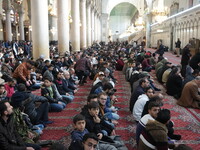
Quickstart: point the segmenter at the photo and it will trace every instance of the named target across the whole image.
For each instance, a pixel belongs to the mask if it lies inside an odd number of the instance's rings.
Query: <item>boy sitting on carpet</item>
[[[86,136],[89,134],[94,134],[92,135],[98,138],[97,139],[101,137],[99,136],[97,137],[96,134],[92,133],[89,133],[87,129],[85,128],[86,124],[86,121],[84,116],[80,114],[77,114],[73,119],[73,123],[75,128],[73,132],[72,130],[71,137],[72,141],[70,145],[69,150],[89,150],[85,148],[87,147],[84,138]],[[112,143],[110,143],[108,142],[113,140],[112,139],[108,137],[106,139],[105,137],[101,139],[105,141],[100,141],[98,144],[99,149],[102,150],[109,150],[107,149],[117,150],[117,147],[114,147],[117,145],[122,147],[124,146],[122,142],[119,141],[119,140]],[[105,140],[110,140],[106,142]],[[111,145],[113,144],[117,144],[115,145]]]
[[[70,145],[69,150],[77,150],[82,148],[82,144],[83,136],[88,133],[89,133],[87,129],[85,127],[86,123],[85,118],[83,115],[79,114],[77,114],[73,119],[74,130],[72,131],[71,136],[72,141]]]
[[[114,128],[110,125],[106,123],[104,119],[103,120],[99,114],[99,106],[98,102],[92,102],[88,104],[88,112],[89,112],[88,114],[84,114],[84,115],[86,119],[86,128],[87,128],[89,132],[93,132],[96,133],[99,139],[102,139],[103,136],[106,136],[111,134]]]
[[[50,109],[48,109],[52,112],[59,112],[63,110],[66,106],[67,105],[63,102],[62,98],[58,92],[56,86],[53,84],[51,79],[49,78],[44,78],[44,84],[41,89],[41,95],[47,98],[50,104]]]

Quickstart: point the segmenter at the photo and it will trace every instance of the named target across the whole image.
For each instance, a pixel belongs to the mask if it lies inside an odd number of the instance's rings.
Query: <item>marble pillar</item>
[[[99,14],[98,23],[98,27],[99,25],[98,32],[98,40],[99,42],[102,41],[101,36],[102,36],[101,33],[102,33],[101,28],[101,16]]]
[[[46,0],[35,0],[31,1],[31,15],[32,33],[33,53],[33,56],[34,60],[38,59],[41,55],[44,56],[45,59],[49,59],[49,34],[48,17],[48,1]]]
[[[58,25],[58,20],[57,16],[55,16],[49,15],[49,31],[50,29],[49,36],[49,40],[52,41],[58,41],[58,29],[57,31],[58,28],[57,23]]]
[[[91,6],[90,2],[87,2],[87,46],[90,47],[91,45]]]
[[[97,38],[96,33],[97,35],[96,28],[97,24],[96,15],[97,13],[95,9],[94,14],[94,30],[93,28],[94,32],[94,40],[92,41],[96,42],[96,36]]]
[[[69,53],[70,53],[69,48],[69,22],[68,15],[69,1],[67,0],[58,0],[57,2],[57,6],[58,22],[58,50],[60,54],[60,55],[64,55],[66,52]]]
[[[98,13],[96,11],[95,16],[95,42],[98,41],[98,17],[97,19]]]
[[[72,51],[75,52],[80,51],[80,6],[79,6],[80,4],[79,0],[72,0],[71,2],[71,6],[72,20],[73,20],[72,24],[71,35]]]
[[[87,48],[87,43],[86,34],[87,30],[86,23],[86,0],[81,0],[80,3],[80,17],[81,21],[80,34],[80,41],[81,39],[80,47],[83,49]]]
[[[153,7],[151,3],[150,2],[149,9],[149,13],[145,16],[147,17],[146,22],[146,48],[150,48],[151,46],[151,31],[152,17],[152,13],[151,12]]]
[[[11,20],[10,13],[11,9],[9,8],[8,7],[6,11],[5,9],[6,17],[6,40],[8,41],[12,41],[12,33]]]
[[[3,26],[2,22],[3,18],[3,11],[2,4],[3,0],[0,0],[0,40],[4,40],[3,33]]]
[[[94,8],[92,8],[91,11],[91,39],[92,45],[95,39],[94,38],[94,30],[95,26],[93,25],[95,24],[94,17],[95,19],[94,14]]]
[[[20,12],[19,13],[19,34],[20,32],[19,40],[25,40],[24,31],[24,12],[22,11]]]
[[[105,13],[102,13],[101,15],[102,29],[102,41],[106,43],[108,43],[109,39],[108,37],[109,35],[109,26],[108,22],[109,14]]]

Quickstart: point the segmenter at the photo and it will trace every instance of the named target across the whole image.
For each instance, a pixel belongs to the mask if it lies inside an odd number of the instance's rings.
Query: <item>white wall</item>
[[[130,25],[130,21],[131,21],[129,16],[110,16],[109,25],[111,32],[112,30],[112,35],[116,33],[116,31],[120,31],[117,33],[120,34],[124,32]]]
[[[177,41],[177,38],[180,38],[181,42],[181,48],[182,48],[187,44],[188,44],[190,38],[200,38],[200,8],[197,8],[189,12],[183,14],[179,16],[168,20],[163,22],[163,23],[152,26],[151,35],[151,45],[154,47],[156,47],[158,38],[163,40],[163,44],[170,47],[172,46],[172,51],[175,47],[175,41]],[[157,30],[163,30],[163,32],[161,33],[157,32]],[[171,32],[173,35],[173,41],[171,41]],[[175,29],[172,31],[173,27]]]

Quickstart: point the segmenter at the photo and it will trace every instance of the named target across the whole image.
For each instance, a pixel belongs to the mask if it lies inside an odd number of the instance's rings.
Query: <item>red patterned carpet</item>
[[[200,150],[200,110],[194,109],[187,109],[176,105],[176,100],[170,96],[165,94],[165,88],[161,85],[155,81],[156,85],[163,91],[160,91],[164,94],[165,98],[164,104],[164,108],[170,109],[172,115],[172,119],[175,124],[175,134],[182,134],[182,139],[175,143],[181,143],[186,144],[190,146],[195,150]],[[83,86],[82,85],[76,94],[73,103],[68,104],[64,111],[57,113],[49,113],[50,119],[55,122],[44,129],[44,133],[41,137],[41,140],[49,140],[58,141],[62,143],[66,146],[68,146],[70,142],[70,133],[73,129],[72,120],[73,116],[79,113],[82,107],[86,102],[86,98],[89,93],[91,86],[91,80]],[[119,101],[116,106],[121,108],[118,112],[120,116],[119,124],[116,129],[116,134],[121,136],[129,150],[136,150],[135,133],[135,129],[136,125],[132,116],[129,111],[129,107],[130,91],[129,84],[125,80],[125,78],[122,72],[115,72],[115,76],[118,80],[118,84],[116,86],[118,99]],[[174,64],[177,64],[178,61],[168,53],[164,55],[170,59],[170,61],[175,59]],[[153,71],[152,74],[153,76]]]

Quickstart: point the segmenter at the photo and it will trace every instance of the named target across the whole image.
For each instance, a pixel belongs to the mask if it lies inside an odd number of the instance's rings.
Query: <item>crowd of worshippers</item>
[[[156,107],[161,108],[163,96],[160,94],[154,94],[154,91],[161,91],[154,84],[147,72],[157,68],[157,59],[156,54],[151,54],[150,52],[146,52],[142,46],[133,47],[126,42],[121,43],[117,42],[110,43],[106,45],[103,43],[95,44],[89,49],[70,54],[66,53],[66,55],[61,57],[59,54],[56,46],[50,46],[50,59],[44,60],[44,55],[33,62],[31,51],[32,46],[30,42],[20,42],[16,41],[12,43],[1,43],[1,64],[0,105],[1,116],[0,123],[1,145],[7,149],[40,149],[40,143],[37,142],[45,127],[53,122],[49,120],[48,112],[59,112],[65,109],[66,105],[73,101],[79,86],[83,86],[87,81],[87,77],[94,81],[89,95],[87,99],[87,103],[82,109],[81,113],[76,116],[73,120],[76,129],[72,133],[72,142],[69,149],[77,149],[77,144],[81,150],[88,146],[91,147],[100,147],[101,150],[110,148],[123,150],[127,148],[119,137],[115,135],[115,128],[120,117],[117,113],[118,108],[113,105],[118,101],[117,99],[115,85],[117,82],[113,74],[115,70],[123,70],[126,74],[126,79],[130,82],[132,94],[130,102],[130,110],[136,117],[139,122],[143,115],[148,114],[149,106],[144,104],[154,98]],[[168,136],[173,139],[180,139],[181,135],[174,135],[173,122],[167,120]],[[144,97],[142,104],[136,104],[140,94]],[[87,140],[98,141],[88,145]],[[134,111],[135,105],[138,105],[137,109],[140,113]],[[40,92],[38,95],[34,94],[35,89]],[[160,56],[159,63],[165,59]],[[194,81],[199,83],[198,76]],[[167,62],[162,65],[168,65],[171,63]],[[159,112],[156,108],[153,112]],[[154,115],[152,118],[156,118]]]
[[[0,120],[1,128],[0,133],[2,138],[0,141],[1,146],[5,147],[5,149],[16,149],[20,148],[25,149],[40,149],[43,143],[37,143],[39,137],[43,132],[42,130],[54,121],[49,121],[48,112],[59,112],[65,109],[66,105],[74,100],[74,96],[78,90],[79,86],[83,86],[87,81],[87,77],[94,81],[88,100],[87,105],[83,107],[82,114],[83,115],[82,120],[86,120],[86,128],[88,132],[93,133],[97,136],[100,141],[104,141],[99,146],[105,149],[108,147],[118,149],[127,149],[124,144],[118,136],[110,137],[110,135],[115,135],[114,129],[118,122],[119,116],[117,112],[119,108],[115,107],[114,103],[118,101],[115,94],[116,90],[114,87],[117,82],[113,74],[114,70],[116,69],[120,70],[122,59],[121,55],[125,55],[127,49],[132,48],[126,44],[128,43],[110,43],[106,45],[95,44],[92,48],[71,54],[67,54],[62,57],[59,54],[56,47],[50,47],[50,59],[44,60],[44,56],[42,56],[35,61],[33,61],[31,50],[32,47],[30,42],[21,43],[16,41],[11,44],[9,43],[1,43],[1,56],[0,101],[1,118]],[[29,54],[25,53],[25,47],[29,44]],[[82,137],[86,133],[84,128],[84,133],[80,132]],[[114,143],[111,145],[105,142]],[[83,147],[80,142],[80,147]]]
[[[133,51],[127,59],[125,59],[123,69],[122,69],[126,79],[130,83],[131,89],[131,95],[129,103],[129,108],[137,124],[136,133],[136,140],[137,146],[139,150],[148,149],[160,149],[177,148],[172,141],[181,139],[181,135],[174,134],[174,122],[170,119],[171,115],[169,109],[161,109],[165,107],[163,101],[164,97],[159,91],[162,91],[154,85],[154,80],[150,77],[154,74],[148,74],[153,70],[155,70],[155,75],[158,81],[166,87],[166,93],[172,96],[178,100],[176,104],[186,107],[200,108],[200,53],[198,53],[190,59],[191,55],[189,53],[185,54],[189,50],[187,46],[183,50],[181,65],[176,66],[169,62],[167,58],[163,57],[163,54],[154,53],[143,51],[137,54]],[[185,57],[189,57],[186,63]],[[184,67],[184,63],[186,64]]]

